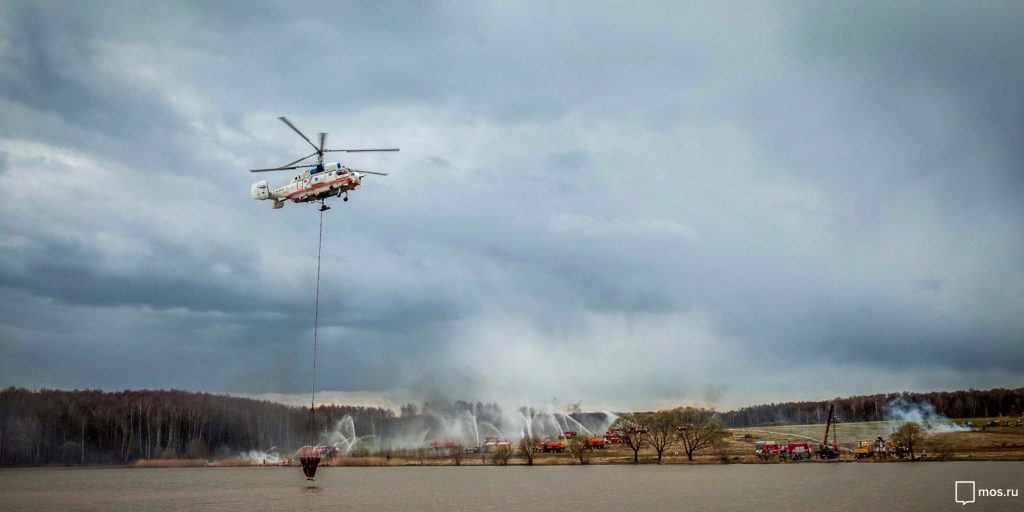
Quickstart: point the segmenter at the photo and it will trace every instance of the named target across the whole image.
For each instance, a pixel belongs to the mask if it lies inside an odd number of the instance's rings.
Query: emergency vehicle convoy
[[[569,447],[569,440],[578,437],[579,433],[575,431],[567,431],[558,435],[557,440],[547,437],[541,440],[537,447],[542,453],[564,453]],[[626,435],[624,430],[608,430],[603,436],[596,436],[588,437],[581,443],[585,448],[594,449],[603,449],[608,445],[619,444],[622,435]],[[481,446],[464,446],[465,450],[470,453],[477,453],[481,452],[488,453],[493,452],[497,447],[504,446],[513,447],[512,443],[499,437],[487,436]],[[455,449],[461,446],[451,439],[439,441],[430,441],[426,443],[426,447],[435,451],[443,451]]]
[[[812,456],[812,451],[810,443],[806,442],[801,442],[779,443],[775,441],[757,441],[755,444],[755,456],[760,460],[769,460],[776,458],[783,460],[809,460]]]
[[[880,436],[873,440],[867,439],[858,440],[853,446],[840,444],[835,426],[840,422],[836,414],[836,401],[830,403],[821,442],[760,440],[754,441],[754,455],[757,460],[768,462],[806,461],[816,458],[823,460],[850,459],[902,459],[910,457],[910,451],[901,443],[887,440]],[[648,426],[636,424],[620,424],[599,436],[582,434],[576,431],[564,431],[555,437],[550,436],[537,440],[536,450],[543,453],[557,453],[572,452],[581,447],[593,450],[610,448],[623,443],[629,436],[652,433]],[[487,437],[479,447],[458,444],[451,440],[428,442],[427,446],[434,450],[465,449],[469,453],[492,452],[498,446],[506,445],[514,450],[520,445],[511,443],[499,437]],[[683,434],[696,427],[692,424],[681,424],[674,429]],[[785,436],[806,437],[801,435],[780,433],[774,433]],[[743,438],[753,441],[749,434]],[[1011,422],[1005,421],[1007,427]]]
[[[818,445],[817,456],[823,460],[831,460],[838,459],[844,453],[851,455],[856,459],[904,458],[910,454],[902,444],[892,441],[887,441],[881,437],[877,437],[874,441],[868,440],[860,440],[853,448],[844,448],[838,443],[836,430],[833,426],[839,422],[835,414],[835,400],[830,405],[822,442]],[[806,460],[811,458],[812,454],[810,443],[802,442],[781,444],[775,441],[763,440],[755,443],[755,457],[761,461],[777,460],[781,461],[790,460]],[[830,431],[833,437],[829,443]]]

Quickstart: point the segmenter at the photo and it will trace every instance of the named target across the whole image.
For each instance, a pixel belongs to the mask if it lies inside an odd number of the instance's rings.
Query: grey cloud
[[[106,35],[98,19],[90,12],[88,5],[18,4],[12,7],[8,24],[10,31],[0,58],[4,71],[0,73],[3,95],[10,102],[31,109],[38,114],[58,116],[63,122],[104,135],[127,154],[133,154],[151,161],[158,155],[169,160],[180,160],[183,152],[179,150],[169,155],[167,149],[180,139],[187,121],[160,101],[157,92],[132,80],[132,69],[117,70],[109,69]],[[162,56],[154,54],[146,56],[157,63]],[[30,125],[19,129],[33,131],[34,126]],[[141,145],[141,141],[162,142]],[[45,140],[46,132],[36,135]],[[71,141],[58,140],[53,142],[60,144]]]
[[[929,276],[925,277],[913,278],[910,281],[911,286],[918,290],[926,292],[935,292],[940,290],[943,286],[944,282],[941,278],[933,276]]]
[[[1024,50],[1018,28],[1024,20],[1024,8],[1014,3],[990,3],[967,9],[954,2],[909,2],[896,6],[875,2],[860,5],[816,4],[805,11],[808,19],[798,37],[810,61],[873,96],[880,107],[892,110],[890,122],[930,145],[930,151],[916,153],[916,173],[923,176],[945,175],[943,180],[928,179],[925,184],[939,187],[945,201],[954,201],[966,209],[979,202],[1006,199],[1003,188],[1024,189],[1024,174],[1018,172],[1024,162],[1024,150],[1016,143],[1024,136],[1024,102],[1017,92],[1024,79],[1024,67],[1012,57]],[[988,169],[980,177],[978,165]],[[1018,201],[1005,204],[1018,208]]]
[[[180,387],[248,393],[296,393],[306,389],[317,222],[316,211],[294,204],[276,212],[247,198],[250,167],[297,159],[303,143],[273,117],[286,113],[307,132],[329,131],[336,144],[396,144],[404,149],[397,155],[346,155],[348,164],[392,173],[368,183],[326,216],[321,336],[324,387],[341,391],[423,388],[422,398],[551,397],[637,406],[703,399],[722,405],[816,395],[820,388],[765,372],[797,357],[835,379],[837,390],[887,391],[895,387],[1003,385],[1020,377],[1022,268],[1019,67],[1005,60],[1021,52],[1017,5],[905,5],[734,4],[577,7],[503,4],[325,5],[239,4],[37,3],[5,7],[0,48],[0,186],[19,192],[0,204],[1,385]],[[548,362],[586,350],[596,354],[584,368]],[[126,370],[104,372],[107,361]],[[623,369],[628,350],[638,356]]]

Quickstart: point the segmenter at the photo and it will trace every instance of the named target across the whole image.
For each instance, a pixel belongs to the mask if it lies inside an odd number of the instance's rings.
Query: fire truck
[[[547,453],[563,453],[567,446],[567,442],[561,439],[559,440],[553,440],[547,439],[541,443],[541,448],[542,452]]]

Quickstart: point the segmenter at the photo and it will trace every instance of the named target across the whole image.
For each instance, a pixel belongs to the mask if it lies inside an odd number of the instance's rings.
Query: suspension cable
[[[317,346],[319,311],[319,295],[323,230],[323,224],[324,210],[320,209],[320,219],[317,260],[315,304],[314,330],[313,343],[312,376],[310,418],[312,440],[311,445],[316,447],[317,441],[315,414],[316,365],[317,359]]]

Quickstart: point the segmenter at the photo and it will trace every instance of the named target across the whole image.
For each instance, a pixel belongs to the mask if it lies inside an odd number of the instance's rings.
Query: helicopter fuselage
[[[331,197],[341,196],[361,185],[362,174],[335,162],[323,164],[322,168],[314,166],[293,177],[287,185],[271,190],[266,180],[254,183],[251,187],[251,198],[258,200],[272,200],[274,209],[283,207],[284,203],[289,200],[298,203],[321,201]]]

